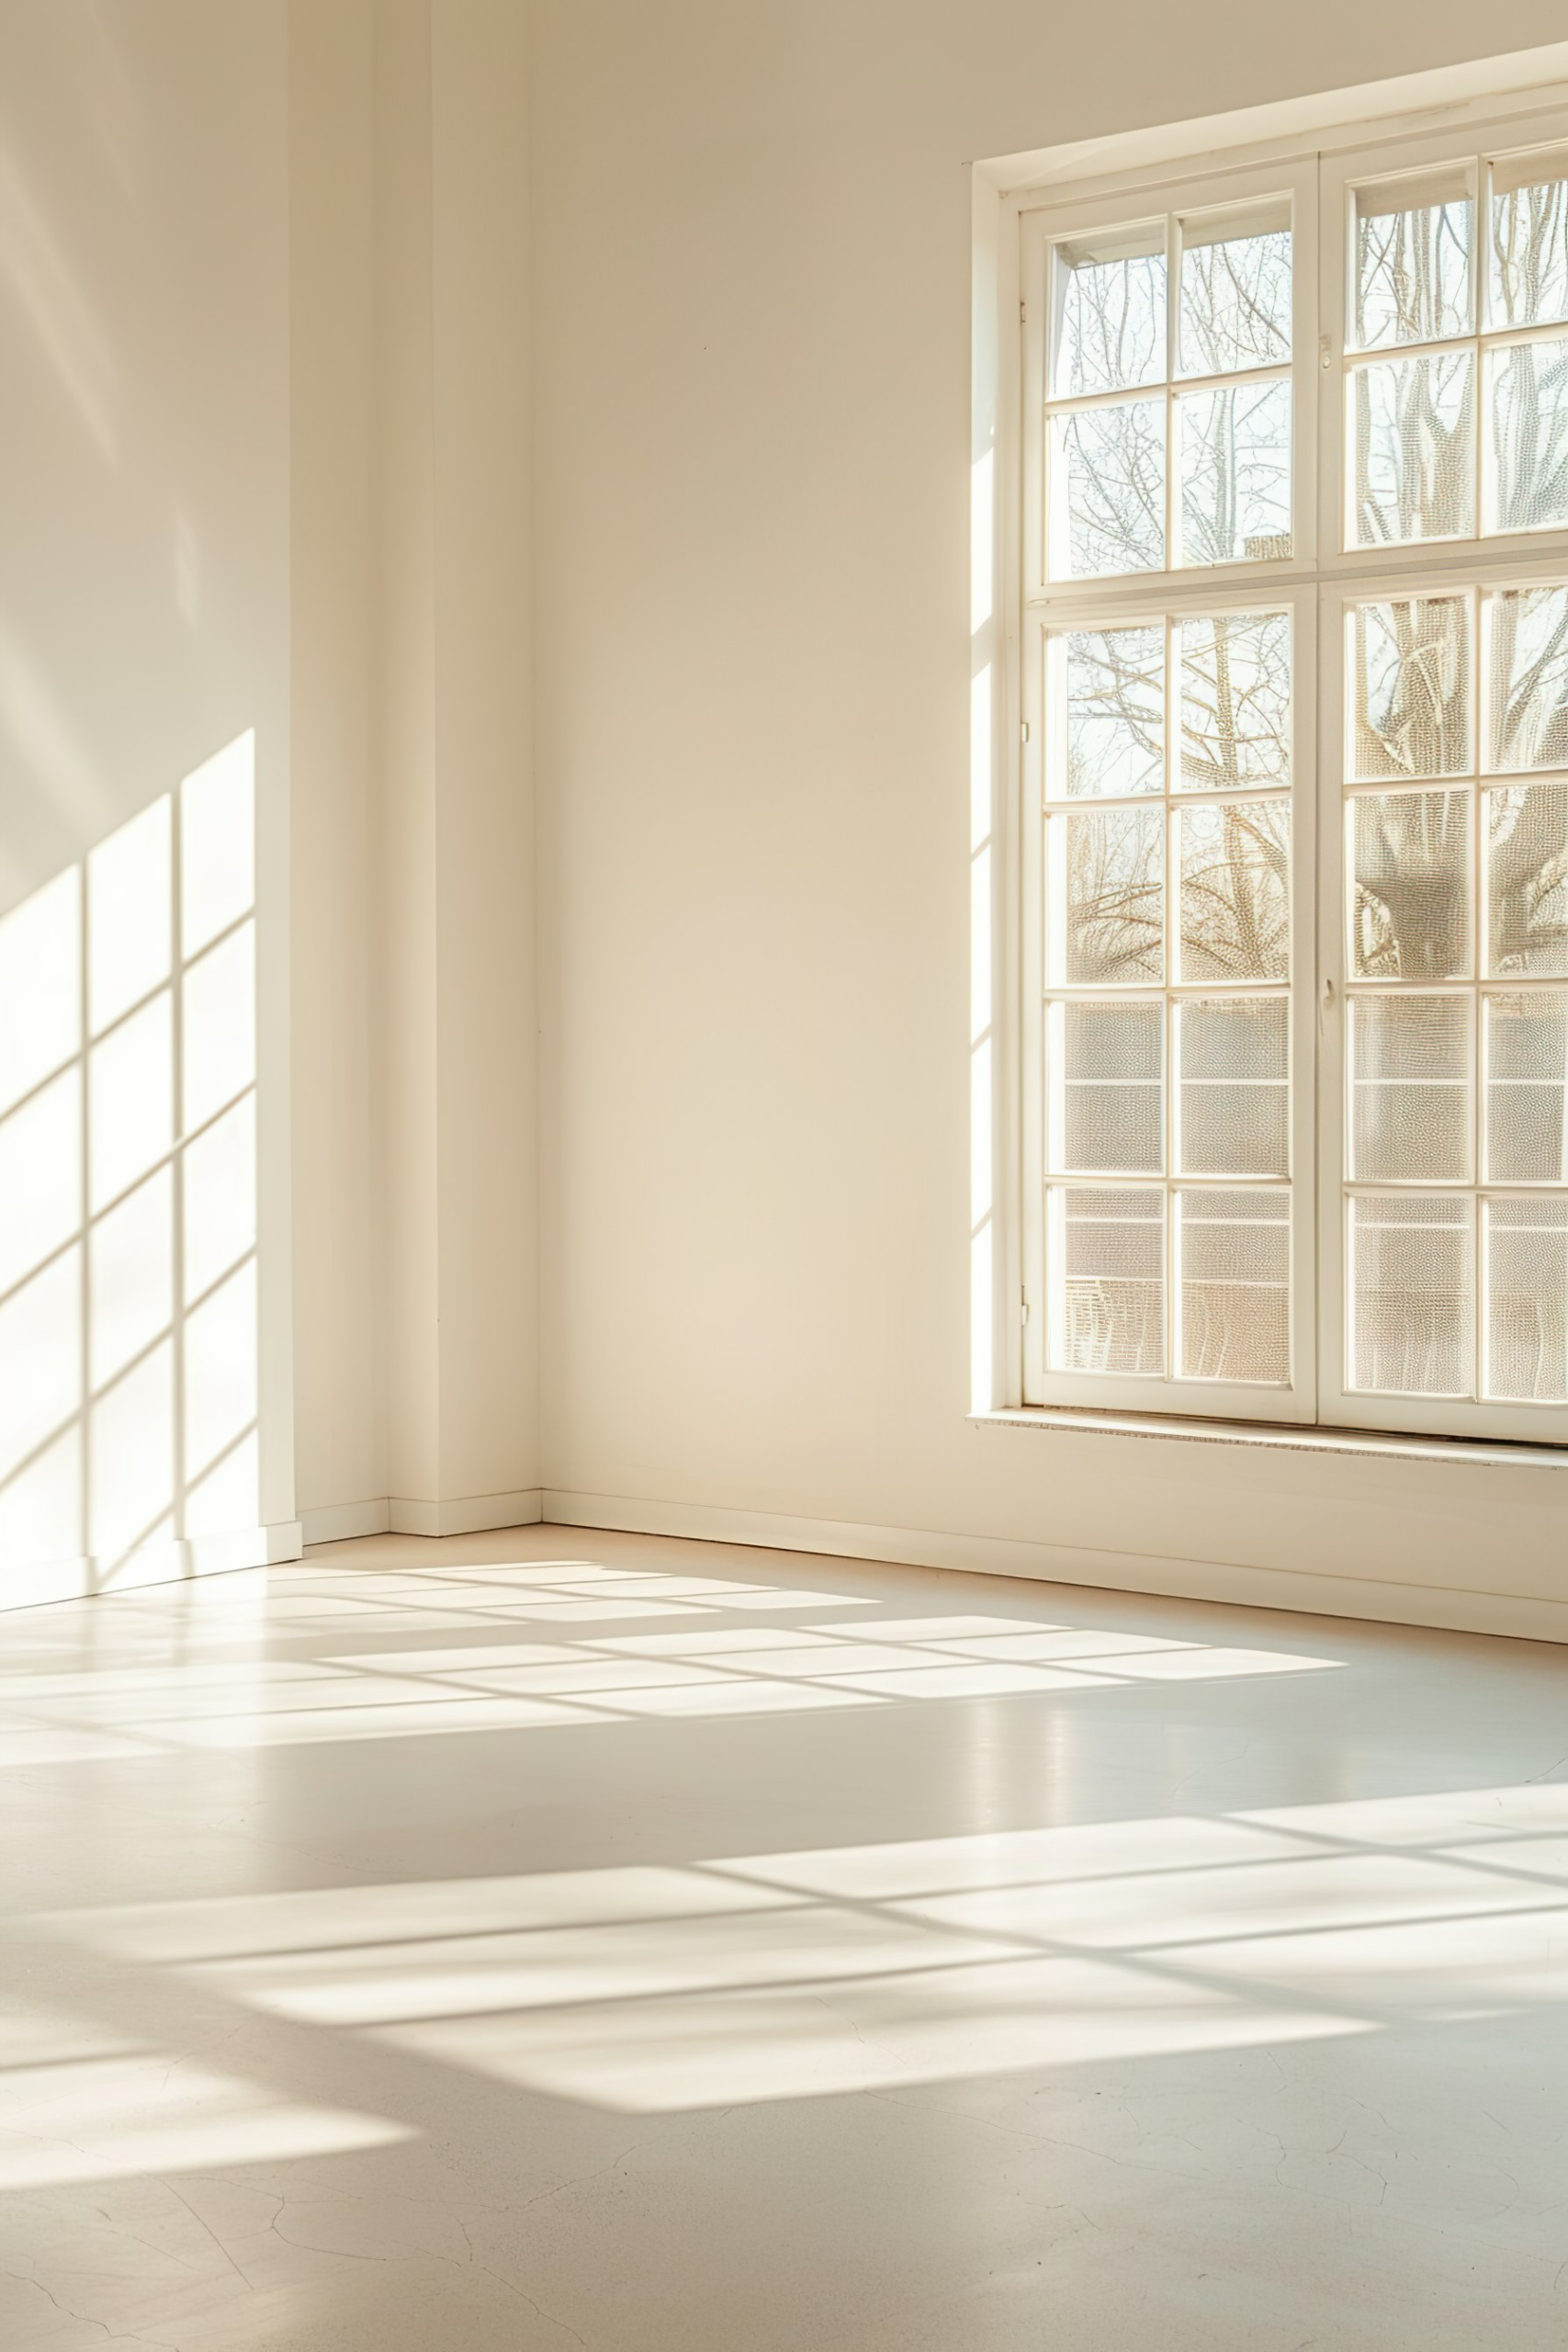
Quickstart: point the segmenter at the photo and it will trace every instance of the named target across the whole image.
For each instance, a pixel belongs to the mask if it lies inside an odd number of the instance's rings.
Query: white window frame
[[[1390,984],[1356,982],[1348,973],[1348,799],[1378,785],[1347,786],[1346,725],[1325,729],[1320,752],[1322,800],[1318,956],[1322,976],[1318,1088],[1320,1148],[1320,1367],[1318,1420],[1331,1426],[1568,1444],[1568,1403],[1474,1400],[1352,1389],[1342,1380],[1348,1315],[1348,1202],[1353,1194],[1445,1194],[1470,1198],[1476,1289],[1474,1336],[1477,1388],[1483,1386],[1487,1305],[1481,1204],[1487,1198],[1551,1197],[1551,1188],[1487,1180],[1484,1136],[1487,1108],[1482,1040],[1486,996],[1538,992],[1568,995],[1568,976],[1490,978],[1485,969],[1482,816],[1487,771],[1479,745],[1483,684],[1482,606],[1488,589],[1563,584],[1568,578],[1568,532],[1561,562],[1521,570],[1482,553],[1460,574],[1406,566],[1326,585],[1321,594],[1323,700],[1328,713],[1344,713],[1347,631],[1358,604],[1430,593],[1470,596],[1475,688],[1472,697],[1469,774],[1415,785],[1411,790],[1466,789],[1472,796],[1470,978],[1416,983],[1421,993],[1461,996],[1473,1008],[1468,1025],[1472,1125],[1469,1180],[1449,1183],[1388,1184],[1352,1179],[1347,1140],[1349,1123],[1348,1001],[1359,993],[1382,993]],[[1514,784],[1562,781],[1562,771],[1511,771],[1503,781]]]
[[[1000,1336],[998,1406],[1041,1405],[1568,1443],[1568,1404],[1495,1403],[1350,1391],[1341,1376],[1346,1320],[1344,639],[1348,605],[1374,595],[1568,582],[1568,527],[1481,536],[1485,419],[1482,387],[1489,154],[1568,144],[1568,94],[1562,89],[1455,107],[1440,128],[1408,118],[1246,152],[1204,159],[1201,172],[1168,164],[1061,191],[1004,194],[998,283],[1000,636],[1009,662],[995,704],[1005,748],[998,824],[998,1112],[1008,1226],[995,1276]],[[1168,1345],[1164,1377],[1117,1377],[1048,1370],[1044,1269],[1043,643],[1052,630],[1203,613],[1288,608],[1294,616],[1292,794],[1294,889],[1292,914],[1292,1380],[1289,1387],[1178,1380]],[[1292,198],[1293,229],[1293,545],[1289,558],[1071,582],[1045,576],[1046,247],[1055,240],[1284,194]],[[1348,545],[1345,412],[1348,390],[1346,298],[1350,191],[1366,181],[1472,158],[1475,172],[1476,536],[1366,549]],[[1167,244],[1168,300],[1177,302],[1173,232]],[[1482,1186],[1479,1163],[1462,1192],[1527,1190]],[[1167,1250],[1168,1332],[1176,1273]],[[1169,1065],[1168,1019],[1167,1134],[1176,1074]],[[1465,987],[1479,1009],[1482,964]],[[1168,1150],[1165,1174],[1148,1182],[1175,1190]],[[1472,932],[1483,913],[1472,890]]]
[[[1463,569],[1506,567],[1509,557],[1539,567],[1544,544],[1568,537],[1561,528],[1483,534],[1484,470],[1489,411],[1483,350],[1502,343],[1562,340],[1568,326],[1507,331],[1488,328],[1484,237],[1489,221],[1490,164],[1492,155],[1568,145],[1568,108],[1560,106],[1515,116],[1496,114],[1443,130],[1389,136],[1319,154],[1319,220],[1338,229],[1321,237],[1322,339],[1319,372],[1330,392],[1318,400],[1319,498],[1318,532],[1324,574],[1419,568],[1425,573],[1446,560]],[[1472,331],[1450,345],[1386,345],[1366,356],[1389,359],[1464,343],[1474,352],[1477,419],[1473,530],[1466,536],[1361,548],[1350,540],[1348,508],[1346,406],[1352,361],[1348,327],[1353,277],[1350,200],[1356,188],[1382,178],[1395,180],[1450,163],[1470,165],[1477,232]]]
[[[1167,1193],[1165,1311],[1167,1372],[1158,1377],[1055,1372],[1048,1364],[1044,1224],[1042,1212],[1024,1217],[1023,1288],[1032,1308],[1024,1325],[1023,1401],[1292,1421],[1312,1419],[1316,1317],[1314,1304],[1314,955],[1309,891],[1292,892],[1290,978],[1283,987],[1229,988],[1213,980],[1086,989],[1079,1000],[1178,1002],[1232,995],[1283,996],[1290,1004],[1291,1178],[1284,1181],[1177,1177],[1174,1146],[1178,1075],[1174,1064],[1174,1023],[1168,1012],[1164,1026],[1165,1172],[1143,1181]],[[1177,1281],[1171,1198],[1178,1189],[1286,1189],[1290,1192],[1292,1366],[1289,1385],[1179,1379],[1176,1368]],[[1311,594],[1277,585],[1249,595],[1238,585],[1221,593],[1184,582],[1180,589],[1082,612],[1069,599],[1032,613],[1026,627],[1024,685],[1026,724],[1020,832],[1024,903],[1043,908],[1046,823],[1072,812],[1086,814],[1116,802],[1047,800],[1043,679],[1049,637],[1084,623],[1167,625],[1166,740],[1175,742],[1174,712],[1180,689],[1174,626],[1185,618],[1223,613],[1282,610],[1291,617],[1293,641],[1290,792],[1292,874],[1312,874],[1315,860],[1314,717],[1315,623]],[[1045,1159],[1046,980],[1043,922],[1024,925],[1021,1102],[1027,1200],[1043,1204],[1047,1185],[1062,1179]],[[1146,805],[1166,809],[1168,823],[1200,798],[1173,793],[1164,802],[1145,795]],[[1140,1182],[1135,1177],[1066,1179],[1084,1187]]]
[[[1214,592],[1242,582],[1258,596],[1271,584],[1312,568],[1315,536],[1314,410],[1303,389],[1316,333],[1316,175],[1314,167],[1295,164],[1203,174],[1127,189],[1120,198],[1095,198],[1033,208],[1020,214],[1022,350],[1025,415],[1041,416],[1047,406],[1047,249],[1086,232],[1164,220],[1169,337],[1173,350],[1179,281],[1179,224],[1182,216],[1250,207],[1279,197],[1291,205],[1294,240],[1292,284],[1292,355],[1287,372],[1293,386],[1294,549],[1290,557],[1062,582],[1050,579],[1045,560],[1045,434],[1027,431],[1023,440],[1022,535],[1025,605],[1093,605],[1131,590],[1147,600],[1149,582],[1157,580],[1183,586],[1199,582]],[[1168,377],[1134,395],[1173,403],[1177,396],[1247,379],[1247,371],[1211,379]],[[1116,392],[1049,399],[1052,413],[1113,403],[1128,394]],[[1167,544],[1171,543],[1177,473],[1168,456],[1166,484]]]

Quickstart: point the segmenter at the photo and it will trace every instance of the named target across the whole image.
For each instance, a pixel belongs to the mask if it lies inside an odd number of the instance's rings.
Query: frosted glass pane
[[[1371,603],[1354,607],[1350,635],[1351,705],[1350,773],[1359,780],[1465,775],[1470,769],[1471,618],[1468,598],[1447,595]]]
[[[1292,239],[1288,226],[1220,238],[1201,221],[1184,225],[1179,311],[1179,365],[1186,375],[1214,375],[1285,361],[1290,356],[1292,337]]]
[[[1555,1195],[1537,1200],[1498,1200],[1483,1204],[1488,1310],[1485,1375],[1488,1395],[1497,1398],[1560,1403],[1568,1398],[1568,1200]]]
[[[1285,800],[1233,802],[1207,801],[1182,808],[1179,817],[1180,871],[1179,966],[1183,980],[1271,980],[1288,978],[1290,909],[1290,806]]]
[[[1495,593],[1485,599],[1488,718],[1485,757],[1489,767],[1500,771],[1568,766],[1568,588],[1550,587]]]
[[[1053,429],[1051,479],[1051,566],[1053,576],[1077,578],[1109,575],[1164,568],[1165,555],[1165,401],[1143,400],[1091,409],[1055,419]]]
[[[1050,1225],[1055,1281],[1051,1317],[1053,1360],[1057,1369],[1108,1374],[1162,1374],[1164,1368],[1164,1260],[1165,1195],[1159,1189],[1071,1188],[1054,1194]]]
[[[1568,1085],[1568,998],[1552,990],[1531,992],[1487,997],[1483,1009],[1486,1091],[1486,1173],[1488,1182],[1568,1183],[1568,1128],[1563,1113]]]
[[[1490,425],[1483,528],[1490,532],[1529,530],[1561,524],[1568,514],[1568,342],[1555,341],[1508,346],[1488,352]]]
[[[1163,224],[1154,224],[1061,245],[1055,250],[1061,314],[1052,389],[1059,396],[1127,389],[1162,380],[1166,375],[1167,276]]]
[[[1164,783],[1164,631],[1156,627],[1072,631],[1061,640],[1060,664],[1066,709],[1066,790],[1072,797],[1089,797],[1162,791]]]
[[[1474,369],[1472,351],[1468,348],[1373,363],[1354,368],[1349,376],[1354,544],[1363,547],[1472,535],[1474,529]]]
[[[1178,1010],[1179,1167],[1183,1174],[1239,1177],[1284,1176],[1289,1172],[1288,1006],[1282,998],[1188,1001]]]
[[[1178,1363],[1181,1378],[1288,1384],[1289,1343],[1290,1195],[1284,1192],[1224,1190],[1180,1193],[1178,1197],[1180,1336]]]
[[[1353,998],[1349,1023],[1352,1105],[1351,1172],[1356,1179],[1372,1182],[1469,1181],[1472,1129],[1468,999],[1461,995],[1404,995]]]
[[[1359,795],[1350,802],[1351,864],[1349,913],[1351,967],[1356,978],[1431,979],[1467,975],[1470,967],[1470,793],[1464,790]]]
[[[1048,849],[1053,895],[1060,917],[1050,925],[1055,981],[1075,984],[1159,982],[1163,977],[1164,868],[1165,822],[1163,804],[1078,812],[1050,820]]]
[[[1165,1009],[1159,1002],[1066,1003],[1051,1008],[1053,1165],[1066,1172],[1159,1173],[1164,1159],[1163,1035]]]
[[[1459,173],[1403,183],[1390,182],[1356,192],[1354,322],[1356,345],[1364,349],[1404,343],[1435,341],[1465,332],[1471,319],[1470,277],[1474,209]]]
[[[1568,316],[1568,179],[1562,175],[1566,159],[1561,153],[1555,160],[1546,157],[1507,159],[1495,167],[1491,243],[1492,319],[1495,325],[1524,325],[1544,323]]]
[[[1181,564],[1192,566],[1284,558],[1292,551],[1291,386],[1287,380],[1239,385],[1184,395],[1178,402],[1181,479]]]
[[[1489,969],[1498,977],[1515,974],[1550,977],[1568,973],[1568,785],[1556,783],[1501,787],[1485,795],[1483,820],[1488,872]]]
[[[1353,1198],[1349,1204],[1351,1344],[1348,1383],[1352,1388],[1416,1396],[1472,1396],[1474,1380],[1473,1232],[1469,1198],[1428,1196]]]
[[[1289,782],[1292,654],[1291,618],[1285,612],[1205,616],[1182,622],[1179,630],[1180,689],[1179,787],[1190,790],[1235,790],[1246,786]]]

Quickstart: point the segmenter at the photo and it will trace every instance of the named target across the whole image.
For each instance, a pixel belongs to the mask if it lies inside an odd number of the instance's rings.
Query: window
[[[1022,424],[1017,448],[1017,1069],[1022,1401],[1568,1442],[1568,117],[1536,116],[1444,131],[1389,130],[1375,144],[1055,198],[1017,198]]]

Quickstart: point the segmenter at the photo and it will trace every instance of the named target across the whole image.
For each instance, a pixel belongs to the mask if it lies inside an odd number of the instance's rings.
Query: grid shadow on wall
[[[39,1564],[78,1559],[94,1590],[182,1573],[193,1541],[257,1523],[256,1081],[254,734],[246,731],[0,921],[0,1554],[10,1576]]]

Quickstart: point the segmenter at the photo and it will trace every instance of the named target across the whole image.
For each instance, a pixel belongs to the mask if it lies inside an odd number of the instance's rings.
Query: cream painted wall
[[[544,1438],[548,1513],[729,1532],[944,1531],[949,1559],[1179,1586],[1187,1561],[1274,1569],[1257,1589],[1289,1599],[1325,1577],[1568,1599],[1559,1474],[1229,1449],[970,1425],[967,1408],[967,786],[970,160],[1280,99],[1550,40],[1562,29],[1551,0],[1509,0],[1483,15],[1456,0],[1339,0],[1288,11],[1137,0],[1111,13],[1001,1],[678,0],[536,0],[535,34],[536,651],[544,1046]]]
[[[281,786],[287,778],[288,611],[288,297],[285,47],[282,0],[136,0],[108,9],[84,0],[7,0],[0,17],[0,891],[13,904],[248,726],[265,732],[259,756]]]
[[[382,1372],[387,1340],[381,1276],[385,1246],[378,973],[378,785],[374,750],[375,388],[372,0],[291,0],[288,12],[291,460],[292,834],[297,1481],[303,1509],[388,1494]]]
[[[293,1512],[288,1078],[288,482],[287,64],[283,0],[8,0],[0,17],[0,917],[57,878],[77,909],[84,857],[224,748],[254,730],[260,922],[262,1453],[259,1515],[287,1549]],[[0,1513],[0,1604],[264,1552],[270,1538],[179,1553],[167,1507],[190,1476],[197,1434],[181,1398],[167,1328],[175,1290],[163,1246],[114,1267],[107,1225],[85,1238],[80,1157],[28,1158],[6,1128],[0,1215],[13,1279],[19,1219],[43,1207],[52,1233],[79,1228],[53,1266],[81,1268],[86,1305],[79,1319],[47,1317],[19,1344],[9,1319],[0,1349],[9,1440],[40,1395],[74,1408],[72,1430],[18,1468],[9,1442]],[[8,964],[0,1015],[7,1047],[48,1012],[49,972],[27,956]],[[149,905],[93,865],[92,926],[133,928]],[[258,1518],[255,1476],[243,1472],[211,1505],[218,1528],[246,1537],[225,1509]],[[92,1094],[117,1048],[78,1046],[72,1065]],[[252,1387],[236,1410],[254,1411],[254,1351],[241,1336],[226,1371]],[[132,1215],[172,1198],[173,1175],[153,1173]],[[167,1086],[172,1063],[144,1026],[145,1068]],[[170,931],[149,913],[141,943],[167,956]],[[248,1055],[243,1013],[231,1024],[231,1076]],[[187,1331],[186,1375],[197,1383],[206,1342]],[[227,791],[231,809],[243,807],[243,749]],[[159,1153],[154,1142],[124,1177],[140,1184]],[[61,1472],[46,1495],[34,1476],[46,1459]],[[110,1386],[140,1349],[142,1370]]]
[[[527,11],[513,0],[9,0],[0,17],[0,919],[235,736],[255,729],[260,795],[263,1160],[261,1282],[265,1515],[297,1544],[296,1500],[316,1533],[537,1515],[535,1042],[527,488]],[[0,1607],[96,1582],[74,1531],[100,1471],[73,1460],[36,1504],[34,1385],[80,1391],[78,1313],[62,1291],[45,1379],[35,1317],[0,1322]],[[0,1119],[0,1237],[39,1173]],[[62,1167],[48,1238],[74,1212],[81,1173]],[[185,1556],[164,1548],[112,1574],[180,1574]],[[155,1397],[129,1455],[167,1443]],[[29,1008],[0,1000],[0,1049]],[[0,1317],[21,1260],[0,1250]]]
[[[1431,1591],[1565,1600],[1558,1472],[1224,1449],[971,1425],[967,1408],[966,806],[970,160],[1461,60],[1479,37],[1457,4],[1293,11],[1259,48],[1256,12],[1124,9],[1115,22],[1008,1],[765,0],[10,0],[0,19],[0,884],[13,905],[245,726],[258,729],[276,957],[291,948],[299,1502],[317,1536],[396,1521],[430,1531],[552,1510],[1183,1589],[1232,1563],[1264,1594],[1432,1614]],[[272,1188],[273,1490],[288,1486],[288,1189]],[[1523,49],[1561,29],[1551,7],[1509,0],[1483,38]],[[281,1093],[270,1126],[274,1166],[289,1143]]]
[[[299,808],[295,872],[299,1510],[316,1537],[400,1524],[426,1532],[537,1514],[535,970],[527,483],[527,12],[521,0],[294,0],[291,7],[295,735]]]
[[[526,11],[513,0],[378,0],[375,27],[377,218],[378,752],[382,783],[383,970],[388,1080],[388,1470],[394,1521],[434,1534],[458,1516],[516,1517],[537,1489],[535,968],[528,510]]]

